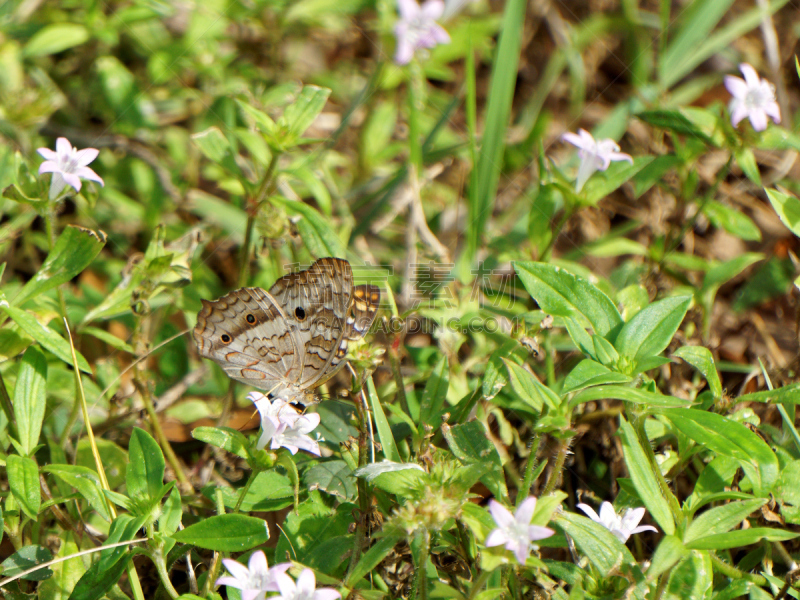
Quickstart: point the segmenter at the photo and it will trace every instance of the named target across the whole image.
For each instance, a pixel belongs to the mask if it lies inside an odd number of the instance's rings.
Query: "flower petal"
[[[507,529],[513,526],[515,519],[511,512],[498,502],[492,498],[489,503],[489,512],[498,526],[503,529]]]
[[[84,167],[94,161],[97,157],[99,153],[99,150],[94,148],[87,148],[76,152],[74,157],[76,162],[79,166]]]
[[[645,525],[637,527],[635,529],[631,530],[631,534],[642,533],[640,532],[649,531],[658,532],[658,529],[653,526],[648,525]]]
[[[314,572],[310,569],[307,568],[302,570],[297,579],[296,586],[297,590],[296,592],[298,596],[304,597],[311,596],[315,590],[316,584]]]
[[[531,541],[544,539],[550,537],[555,534],[555,531],[550,528],[541,526],[533,525],[528,525],[528,536]]]
[[[563,141],[565,141],[579,148],[583,148],[583,139],[578,135],[574,133],[570,132],[566,132],[561,136]]]
[[[315,591],[313,595],[312,600],[334,600],[341,599],[341,594],[333,588],[320,588]]]
[[[281,596],[288,598],[293,598],[296,594],[296,586],[291,577],[284,573],[277,573],[275,577]]]
[[[742,79],[738,77],[730,75],[724,76],[724,84],[726,88],[732,96],[738,99],[742,99],[747,95],[748,89],[747,83]]]
[[[759,108],[750,111],[749,115],[749,119],[754,130],[759,132],[764,131],[767,127],[767,117],[765,111]]]
[[[744,119],[750,115],[750,111],[744,103],[734,100],[731,103],[729,108],[731,113],[731,124],[735,127]]]
[[[67,138],[63,137],[59,137],[56,141],[56,151],[60,157],[66,157],[72,152],[73,148],[71,144]]]
[[[514,544],[514,548],[510,548],[507,544],[506,549],[512,550],[519,564],[523,565],[525,564],[530,553],[530,545],[518,544]]]
[[[781,119],[780,108],[777,102],[767,102],[763,107],[764,112],[773,119],[774,123],[780,123]]]
[[[408,39],[398,37],[396,52],[394,59],[396,64],[401,65],[406,65],[412,60],[414,53],[414,47]]]
[[[90,168],[85,166],[83,167],[79,167],[75,170],[75,174],[84,179],[94,181],[98,183],[102,186],[104,186],[104,182],[102,178],[95,172]]]
[[[55,161],[51,160],[47,160],[40,164],[38,171],[39,174],[59,172],[61,172],[61,168],[59,164]]]
[[[77,192],[81,191],[82,183],[78,175],[71,173],[62,172],[62,176],[67,184],[73,187]]]
[[[622,516],[621,522],[622,528],[630,530],[637,526],[643,517],[646,511],[645,507],[640,507],[636,508],[628,508]]]
[[[262,578],[268,573],[268,564],[266,556],[264,552],[260,550],[251,554],[248,564],[249,571],[252,576]]]
[[[397,0],[398,11],[401,18],[405,21],[409,21],[415,19],[421,12],[420,6],[416,0]]]
[[[536,497],[530,496],[519,505],[515,512],[515,522],[519,525],[528,526],[531,522],[536,506]]]
[[[584,503],[578,503],[575,507],[581,510],[590,518],[597,523],[601,523],[600,516],[596,513],[594,509],[588,505]]]
[[[609,529],[617,520],[617,515],[615,510],[612,504],[608,501],[604,501],[601,505],[600,510],[600,515],[601,523]]]
[[[58,154],[54,151],[48,148],[43,147],[37,149],[37,152],[44,158],[50,161],[56,161],[58,158]]]
[[[509,538],[506,532],[502,529],[497,528],[491,531],[487,537],[484,543],[485,546],[489,547],[502,545],[509,541]]]
[[[58,197],[65,187],[66,187],[67,183],[64,178],[61,170],[53,172],[49,193],[49,199],[53,200]]]
[[[420,14],[422,18],[434,21],[438,20],[444,12],[445,5],[443,0],[427,0],[421,7]]]
[[[744,76],[745,81],[750,88],[754,88],[760,84],[761,80],[756,70],[752,66],[747,63],[741,63],[739,66],[740,70]]]
[[[232,559],[223,559],[223,564],[232,576],[237,580],[243,583],[246,582],[249,577],[249,569],[237,561]],[[234,585],[239,589],[244,589],[238,585]]]

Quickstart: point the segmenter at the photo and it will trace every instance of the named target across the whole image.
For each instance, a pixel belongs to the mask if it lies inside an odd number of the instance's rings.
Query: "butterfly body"
[[[380,290],[374,285],[354,286],[351,267],[346,260],[334,258],[321,258],[307,270],[289,274],[277,280],[268,291],[258,288],[240,288],[212,302],[204,300],[193,335],[200,355],[218,363],[231,378],[292,402],[308,403],[314,389],[329,379],[343,366],[349,342],[362,338],[374,320],[380,299]]]

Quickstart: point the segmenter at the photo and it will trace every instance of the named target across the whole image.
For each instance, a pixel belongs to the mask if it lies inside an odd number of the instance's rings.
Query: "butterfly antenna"
[[[375,464],[375,444],[373,427],[372,422],[372,418],[366,396],[363,382],[362,380],[360,388],[360,396],[362,400],[362,404],[365,412],[366,420],[368,426],[371,455],[371,463]],[[355,371],[348,361],[347,366],[356,381],[360,380],[359,379]]]

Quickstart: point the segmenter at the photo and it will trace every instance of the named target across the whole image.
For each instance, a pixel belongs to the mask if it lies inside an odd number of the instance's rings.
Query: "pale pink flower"
[[[633,163],[632,157],[625,153],[621,153],[619,145],[612,139],[595,140],[589,132],[583,129],[579,129],[578,134],[568,132],[562,135],[563,140],[579,148],[579,156],[581,160],[576,181],[576,191],[580,191],[593,173],[599,170],[605,171],[612,161],[626,161]]]
[[[434,48],[437,44],[450,43],[450,37],[446,30],[437,23],[438,19],[442,17],[445,6],[443,0],[428,0],[421,6],[414,0],[397,0],[398,9],[400,17],[395,26],[394,32],[397,39],[395,62],[400,65],[408,64],[417,50]]]
[[[754,130],[761,131],[766,129],[768,115],[776,123],[781,123],[780,109],[775,97],[775,86],[768,81],[759,77],[755,69],[747,63],[743,63],[738,66],[744,76],[744,80],[738,77],[729,75],[724,78],[725,86],[732,96],[729,107],[732,125],[736,127],[745,117],[749,119]]]
[[[288,402],[281,398],[270,399],[260,392],[252,392],[247,396],[255,405],[261,416],[262,433],[257,444],[258,449],[264,448],[270,441],[270,449],[285,447],[293,454],[302,449],[319,456],[320,452],[318,441],[307,435],[320,424],[320,415],[315,413],[301,414]]]
[[[296,584],[286,573],[282,574],[277,578],[280,594],[274,600],[336,600],[341,598],[341,594],[333,588],[322,588],[316,589],[316,581],[314,573],[311,569],[305,568],[300,574],[297,579]]]
[[[532,496],[521,503],[514,515],[501,504],[491,499],[489,503],[489,511],[498,527],[490,532],[485,541],[486,547],[504,545],[506,549],[514,553],[517,560],[520,564],[525,564],[530,553],[533,541],[543,539],[553,535],[554,531],[549,528],[531,524],[536,504],[536,498]]]
[[[50,200],[55,199],[68,184],[76,190],[80,192],[82,185],[81,178],[97,182],[100,186],[104,185],[103,179],[87,166],[98,156],[99,150],[92,148],[77,150],[65,137],[59,137],[56,142],[56,151],[43,147],[36,150],[45,160],[39,167],[38,174],[52,173],[49,195]]]
[[[628,540],[631,535],[645,531],[658,531],[655,527],[647,525],[636,527],[643,517],[646,511],[643,507],[626,509],[625,512],[618,515],[610,502],[605,501],[601,504],[599,516],[590,506],[583,503],[577,504],[577,508],[581,510],[594,521],[602,525],[611,532],[624,543]]]
[[[291,563],[283,563],[269,569],[264,552],[259,550],[251,555],[247,567],[232,559],[223,559],[223,564],[231,575],[221,577],[216,581],[216,585],[226,585],[241,590],[241,600],[265,600],[267,592],[279,592],[278,576],[285,576],[285,571],[291,567]]]

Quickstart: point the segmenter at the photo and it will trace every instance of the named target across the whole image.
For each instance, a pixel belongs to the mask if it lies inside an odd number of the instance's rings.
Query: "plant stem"
[[[423,107],[422,97],[423,87],[423,75],[421,67],[417,61],[413,61],[409,66],[409,71],[410,79],[408,87],[408,104],[409,112],[408,116],[409,136],[409,163],[420,173],[423,165],[419,121],[418,117]]]
[[[280,154],[275,152],[272,156],[256,195],[248,201],[247,219],[244,243],[242,249],[240,259],[239,286],[243,287],[247,286],[249,278],[250,258],[252,249],[254,225],[262,205],[265,200],[274,188],[274,180]]]
[[[493,572],[487,570],[483,570],[478,577],[471,587],[469,595],[467,596],[467,600],[473,600],[477,594],[481,591],[488,581]]]
[[[430,533],[427,529],[423,529],[421,533],[422,539],[422,544],[419,551],[419,558],[415,570],[415,581],[416,593],[414,597],[417,600],[427,600],[428,596],[427,583],[427,570],[426,568],[428,559],[430,543]]]
[[[566,459],[569,446],[568,441],[563,440],[559,440],[559,445],[557,457],[541,496],[547,496],[553,492],[557,484]]]
[[[348,574],[355,568],[361,556],[366,538],[367,519],[371,506],[368,484],[363,478],[357,478],[357,485],[360,516],[357,523],[353,548],[348,569]],[[367,424],[368,414],[361,402],[357,399],[354,403],[359,422],[358,461],[359,468],[365,466],[368,461],[368,447]]]
[[[238,513],[245,497],[257,475],[260,473],[260,470],[253,469],[245,485],[242,489],[237,500],[237,502],[233,510],[234,513]]]
[[[519,507],[522,502],[528,497],[533,481],[533,475],[536,470],[537,462],[536,457],[541,445],[542,435],[537,435],[534,439],[526,464],[524,477],[522,485],[519,489],[515,505]]]
[[[171,598],[175,599],[179,597],[179,594],[172,584],[169,578],[169,574],[166,566],[166,562],[164,558],[162,548],[158,548],[151,556],[151,558],[156,567],[162,584]]]
[[[743,579],[751,582],[758,586],[767,586],[769,583],[767,579],[762,576],[744,572],[725,562],[713,553],[710,553],[712,564],[715,570],[732,579]]]

